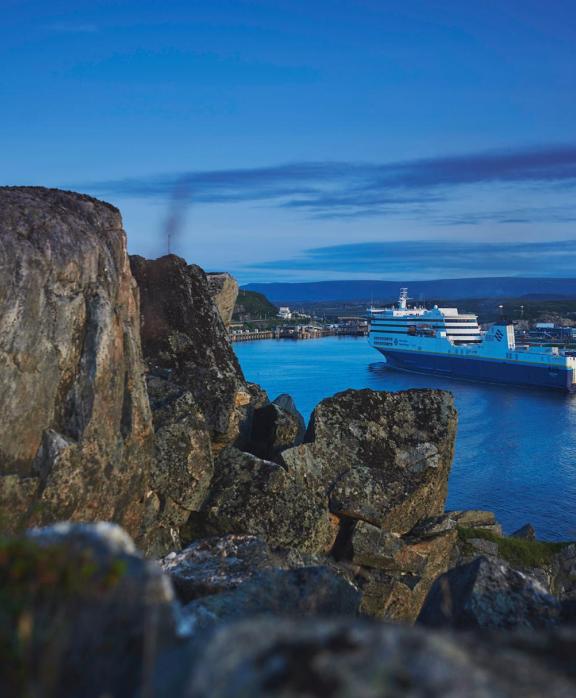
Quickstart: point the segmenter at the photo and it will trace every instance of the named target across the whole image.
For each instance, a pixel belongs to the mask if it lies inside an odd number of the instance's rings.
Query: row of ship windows
[[[404,318],[400,317],[382,318],[375,317],[371,321],[382,323],[396,322],[401,321],[410,323],[419,322],[424,322],[428,323],[439,322],[439,321],[451,324],[456,323],[460,323],[477,324],[477,318],[464,318],[462,317],[450,318],[445,317],[441,320],[432,318],[426,318],[408,317]]]
[[[461,346],[459,345],[481,344],[483,340],[454,340],[454,345]],[[375,338],[374,343],[378,345],[381,344],[386,344],[384,340],[379,338]],[[467,353],[463,350],[456,353]],[[421,346],[416,349],[421,350]]]
[[[450,331],[459,330],[466,330],[466,332],[470,332],[472,330],[480,333],[480,328],[476,325],[420,325],[423,329],[424,327],[429,328],[433,330],[446,330]],[[398,324],[394,325],[388,324],[384,325],[380,325],[376,323],[372,323],[372,327],[379,327],[385,331],[390,327],[416,327],[416,325],[400,325]]]
[[[428,320],[427,325],[441,327],[456,327],[460,326],[465,327],[478,327],[478,322],[463,322],[459,320],[458,322],[444,322],[441,320]],[[387,320],[383,322],[380,320],[372,320],[372,325],[379,325],[383,327],[390,327],[398,325],[402,327],[416,324],[411,320]]]
[[[382,334],[386,335],[391,334],[408,335],[408,331],[390,330],[386,329],[378,330],[372,329],[371,332],[373,334]],[[470,337],[479,336],[479,332],[467,334],[457,331],[451,330],[453,331],[447,331],[447,336],[451,338],[461,336]],[[443,327],[438,329],[444,329]]]

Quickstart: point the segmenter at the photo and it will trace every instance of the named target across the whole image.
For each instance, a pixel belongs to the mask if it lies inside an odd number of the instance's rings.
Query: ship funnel
[[[501,353],[505,353],[506,351],[515,350],[515,337],[513,325],[505,322],[501,322],[493,325],[486,334],[485,340],[488,342],[492,342],[495,349],[497,346]]]

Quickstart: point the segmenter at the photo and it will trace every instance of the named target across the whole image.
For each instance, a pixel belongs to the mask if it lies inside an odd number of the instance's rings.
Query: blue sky
[[[0,183],[57,186],[81,190],[117,204],[123,212],[131,252],[155,257],[165,252],[168,229],[173,251],[208,269],[229,269],[243,281],[362,278],[427,278],[518,274],[574,276],[576,225],[576,9],[572,0],[483,0],[480,4],[457,1],[317,0],[187,1],[107,0],[0,0],[2,19],[0,26]]]

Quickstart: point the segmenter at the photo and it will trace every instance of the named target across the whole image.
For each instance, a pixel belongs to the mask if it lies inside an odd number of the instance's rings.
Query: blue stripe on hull
[[[446,377],[487,382],[541,387],[572,392],[576,390],[576,386],[573,382],[573,371],[569,369],[555,369],[551,370],[546,366],[529,366],[525,364],[501,363],[494,361],[484,361],[480,359],[457,358],[420,352],[405,352],[386,349],[376,348],[385,356],[389,365],[394,368],[422,373],[430,373]]]

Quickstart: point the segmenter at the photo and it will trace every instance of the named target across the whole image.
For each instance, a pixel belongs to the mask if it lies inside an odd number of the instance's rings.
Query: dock
[[[253,330],[233,328],[229,334],[231,342],[240,342],[267,339],[291,339],[295,340],[312,339],[320,338],[330,336],[368,336],[368,328],[367,324],[351,323],[327,326],[303,325],[282,325],[270,330]]]
[[[241,342],[274,338],[274,332],[271,330],[250,330],[240,331],[237,330],[230,332],[229,337],[232,342]]]

